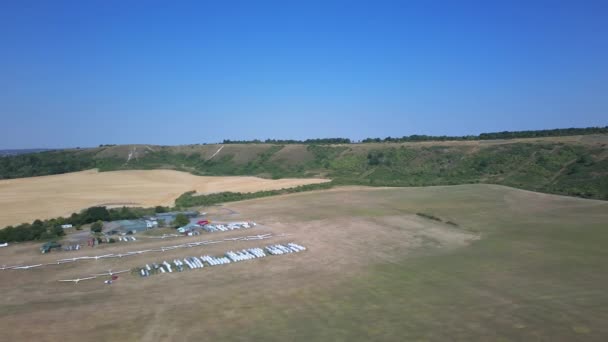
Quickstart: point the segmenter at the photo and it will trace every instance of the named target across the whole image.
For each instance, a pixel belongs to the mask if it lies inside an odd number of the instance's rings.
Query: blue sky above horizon
[[[417,134],[442,135],[464,135],[485,132],[608,125],[608,1],[144,1],[4,1],[0,5],[0,149],[91,146],[128,143],[177,144],[216,142],[225,139],[299,139],[329,137],[345,137],[356,139]]]

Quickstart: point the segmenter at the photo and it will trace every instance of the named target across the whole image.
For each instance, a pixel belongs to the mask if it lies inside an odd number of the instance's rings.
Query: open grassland
[[[286,179],[274,180],[243,176],[239,177],[209,177],[197,176],[184,172],[169,170],[131,170],[100,173],[94,170],[57,175],[7,180],[0,180],[0,227],[32,221],[36,219],[46,219],[61,216],[67,216],[82,209],[97,205],[116,206],[138,206],[149,207],[158,205],[172,206],[177,197],[187,191],[193,190],[203,194],[225,191],[242,192],[253,192],[263,190],[272,190],[328,181],[321,179]]]
[[[341,188],[232,203],[227,207],[205,208],[215,220],[254,220],[262,225],[245,232],[214,233],[198,237],[116,244],[74,252],[38,255],[37,244],[25,243],[0,250],[0,259],[7,264],[48,262],[69,256],[114,253],[170,245],[179,242],[272,232],[292,235],[265,241],[234,242],[117,259],[94,260],[22,271],[0,270],[0,330],[6,340],[126,340],[149,341],[252,340],[389,341],[422,340],[603,341],[608,335],[608,292],[608,203],[529,192],[490,184],[417,188]],[[227,250],[293,241],[308,247],[306,252],[186,272],[159,275],[144,279],[124,274],[111,286],[103,285],[100,278],[75,285],[58,283],[56,279],[65,279],[185,256],[220,253]],[[419,213],[459,224],[455,226],[415,215]]]

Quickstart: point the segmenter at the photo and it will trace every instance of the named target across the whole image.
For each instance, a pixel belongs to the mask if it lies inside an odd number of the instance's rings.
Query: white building
[[[146,222],[146,227],[149,228],[153,228],[158,227],[158,222],[155,220],[148,220],[144,221]]]

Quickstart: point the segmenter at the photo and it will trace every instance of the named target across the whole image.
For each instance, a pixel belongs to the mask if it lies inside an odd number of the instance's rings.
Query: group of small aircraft
[[[154,274],[163,273],[172,273],[174,268],[178,272],[182,272],[188,268],[193,269],[203,268],[205,263],[210,266],[222,265],[242,261],[266,257],[267,253],[271,255],[279,255],[291,253],[296,253],[307,249],[303,246],[293,243],[289,243],[284,245],[278,244],[266,246],[264,249],[260,248],[255,248],[245,249],[238,251],[227,251],[224,256],[215,257],[207,255],[199,257],[186,257],[182,259],[175,259],[171,262],[164,261],[161,263],[146,264],[145,267],[142,267],[137,270],[141,277],[147,277]]]

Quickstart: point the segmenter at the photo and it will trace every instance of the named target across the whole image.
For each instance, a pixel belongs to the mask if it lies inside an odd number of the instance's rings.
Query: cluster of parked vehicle
[[[207,224],[202,226],[202,228],[208,232],[212,232],[223,231],[221,232],[241,229],[246,229],[251,228],[256,226],[256,222],[230,222],[232,223],[222,224]]]

